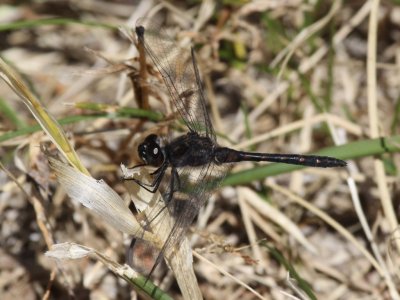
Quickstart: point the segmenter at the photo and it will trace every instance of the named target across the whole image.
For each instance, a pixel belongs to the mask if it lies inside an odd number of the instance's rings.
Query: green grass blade
[[[5,116],[6,118],[10,120],[10,121],[15,127],[19,129],[25,127],[26,127],[26,123],[21,119],[19,117],[17,112],[9,105],[7,103],[4,99],[0,97],[0,112],[2,112]]]
[[[125,107],[119,107],[114,105],[110,105],[91,102],[79,102],[74,105],[77,108],[98,112],[102,112],[107,113],[110,115],[114,115],[119,117],[140,118],[144,118],[155,122],[160,121],[165,117],[160,113],[156,112],[137,108]]]
[[[41,126],[38,124],[30,126],[21,128],[21,129],[14,131],[7,132],[1,135],[0,136],[0,143],[21,136],[32,133],[37,132],[42,130]],[[69,117],[63,118],[59,120],[58,119],[59,124],[64,125],[74,123],[81,121],[89,120],[94,119],[101,117],[105,117],[103,116],[71,116]]]
[[[391,132],[392,134],[396,134],[398,131],[400,120],[400,98],[399,96],[396,100],[396,103],[392,120],[390,128],[391,128]]]
[[[151,299],[160,300],[173,300],[173,298],[164,291],[154,284],[154,283],[142,276],[139,276],[133,281],[128,278],[123,278],[135,286],[135,290],[144,296],[151,297]]]
[[[143,109],[127,108],[123,107],[118,109],[115,114],[103,113],[99,113],[95,115],[82,115],[70,116],[57,120],[60,125],[65,125],[75,123],[82,121],[87,121],[100,118],[108,118],[112,119],[121,118],[143,118],[152,121],[156,122],[162,120],[163,116],[160,114],[152,111],[142,110]],[[17,137],[36,132],[43,130],[40,125],[31,125],[33,126],[24,127],[18,130],[7,132],[1,135],[0,136],[0,143]]]
[[[260,245],[267,248],[269,252],[280,264],[284,266],[289,273],[291,278],[295,279],[298,286],[301,290],[305,292],[310,299],[315,300],[317,299],[312,290],[310,284],[299,275],[292,264],[281,254],[279,250],[274,247],[269,246],[266,242],[261,242]]]

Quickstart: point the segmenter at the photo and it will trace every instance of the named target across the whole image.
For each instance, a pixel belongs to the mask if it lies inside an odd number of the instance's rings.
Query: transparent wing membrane
[[[178,113],[191,131],[205,134],[215,141],[215,134],[206,109],[206,104],[203,92],[203,87],[194,53],[190,47],[180,47],[174,39],[170,38],[166,31],[158,25],[151,23],[145,19],[140,19],[136,26],[136,30],[138,42],[143,44],[147,54],[162,76],[170,94],[171,100]]]

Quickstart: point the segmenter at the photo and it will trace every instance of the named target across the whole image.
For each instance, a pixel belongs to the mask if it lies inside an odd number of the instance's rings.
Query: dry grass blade
[[[198,253],[197,252],[193,252],[194,256],[198,258],[200,260],[204,262],[205,262],[213,267],[226,276],[230,278],[240,285],[244,287],[250,291],[253,295],[259,299],[267,299],[260,294],[248,285],[234,276],[230,274],[217,265],[207,259]]]
[[[27,193],[22,185],[18,181],[10,171],[6,169],[0,161],[0,167],[7,175],[7,176],[11,178],[26,197],[31,203],[35,210],[36,216],[36,220],[39,227],[46,242],[48,249],[52,246],[54,242],[54,238],[49,228],[50,228],[49,221],[46,215],[45,216],[45,211],[43,205],[35,195],[31,196]]]
[[[20,76],[0,57],[0,76],[13,90],[21,99],[28,108],[37,121],[48,135],[60,151],[73,166],[85,174],[89,174],[89,173],[80,160],[71,144],[69,142],[67,137],[62,128],[54,118],[49,114],[47,110],[34,95],[29,89]]]
[[[45,253],[46,256],[59,260],[74,260],[87,257],[91,257],[102,262],[106,266],[114,273],[128,282],[136,286],[137,290],[144,296],[154,299],[172,299],[163,291],[158,288],[144,278],[133,269],[126,265],[121,265],[116,262],[95,249],[74,243],[54,244],[51,249]]]
[[[400,153],[400,62],[399,49],[400,7],[396,1],[235,1],[124,1],[123,5],[87,0],[82,4],[76,1],[35,1],[35,6],[12,1],[0,11],[1,60],[0,65],[0,168],[0,223],[0,291],[1,299],[58,299],[68,294],[80,299],[125,299],[136,297],[135,288],[103,266],[103,256],[111,268],[126,257],[126,245],[132,237],[141,237],[131,251],[134,271],[149,270],[175,222],[159,193],[149,193],[132,181],[121,181],[120,164],[132,166],[141,164],[138,146],[149,131],[159,134],[165,146],[185,132],[185,127],[174,112],[170,95],[157,70],[146,62],[147,75],[139,75],[140,61],[133,30],[139,18],[155,20],[174,38],[171,49],[183,43],[194,47],[207,105],[219,144],[246,151],[265,153],[316,153],[347,160],[347,169],[300,169],[289,165],[241,162],[234,166],[190,230],[192,246],[220,267],[220,272],[202,259],[193,259],[188,241],[169,249],[159,259],[160,263],[148,279],[177,299],[240,299],[303,299],[302,291],[311,299],[399,299],[399,255],[400,243],[398,227]],[[75,242],[82,245],[64,246],[64,257],[82,256],[91,258],[53,264],[44,254],[56,240]],[[54,173],[40,147],[50,139],[62,153],[60,161],[53,161]],[[141,183],[151,181],[150,167],[135,174]],[[148,99],[149,110],[138,109],[142,91]],[[141,248],[152,253],[141,270]],[[175,88],[190,82],[175,80]],[[184,63],[171,73],[182,72]],[[56,172],[63,186],[52,176]],[[82,202],[70,201],[69,194]]]
[[[303,29],[289,45],[277,55],[275,59],[272,61],[271,66],[274,67],[283,59],[282,66],[278,75],[278,80],[280,79],[290,59],[296,50],[311,36],[328,24],[328,23],[340,9],[342,2],[341,0],[335,0],[332,5],[330,10],[327,15],[326,15],[320,20],[314,23],[307,28]]]
[[[347,239],[351,241],[359,251],[363,254],[379,273],[382,277],[385,274],[381,267],[375,259],[357,240],[351,233],[325,213],[320,210],[300,197],[281,187],[277,185],[272,183],[267,183],[271,188],[285,195],[290,199],[317,215],[322,219],[328,224],[334,228],[342,235]]]
[[[151,222],[151,231],[143,229],[118,194],[112,189],[102,180],[97,180],[80,172],[73,168],[51,157],[49,159],[52,168],[57,176],[59,181],[70,197],[78,201],[90,209],[115,228],[123,232],[145,240],[152,244],[155,248],[162,249],[163,243],[168,237],[173,221],[169,215],[168,210],[164,209],[162,215],[158,216],[161,221]],[[174,273],[185,299],[199,299],[200,296],[196,278],[193,271],[190,246],[185,239],[177,248],[171,249],[167,249],[165,255],[167,261]],[[152,204],[145,208],[143,212],[150,220],[153,216],[154,212],[158,212],[162,209],[161,205],[166,205],[161,201],[150,201]],[[143,194],[137,194],[137,197],[144,197],[149,196],[149,193],[143,192],[143,189],[139,189]]]
[[[371,3],[371,9],[369,23],[367,67],[368,93],[368,108],[370,132],[371,138],[376,138],[380,136],[379,131],[378,111],[377,84],[376,62],[377,60],[377,41],[378,19],[380,4],[380,0],[373,0]],[[374,159],[374,166],[382,207],[391,227],[391,231],[398,229],[398,223],[389,191],[383,162],[379,159]],[[392,299],[400,299],[400,296],[392,279],[385,266],[385,272],[384,274]],[[400,241],[397,240],[397,245],[398,253],[400,253]]]
[[[117,229],[128,234],[137,234],[143,230],[118,194],[102,180],[97,180],[78,171],[74,168],[51,157],[49,157],[49,161],[52,168],[57,176],[58,180],[71,198],[78,201],[88,208],[92,210],[101,217]],[[144,236],[144,239],[152,241],[152,235],[149,233]]]
[[[317,251],[313,245],[307,240],[297,225],[293,223],[290,219],[278,210],[271,206],[252,190],[247,188],[240,188],[240,193],[242,193],[249,205],[250,205],[261,215],[265,216],[271,221],[279,225],[281,228],[292,236],[302,245],[309,251],[315,254]]]
[[[130,194],[133,195],[132,200],[137,208],[144,214],[147,220],[155,220],[148,225],[150,231],[153,232],[157,239],[155,244],[158,249],[161,249],[168,238],[175,221],[173,217],[165,207],[165,204],[159,192],[151,193],[140,187],[136,184],[127,184],[127,188],[130,190]],[[201,299],[202,297],[193,268],[193,262],[191,248],[186,236],[180,243],[172,248],[165,249],[164,256],[169,266],[173,271],[181,291],[185,299]],[[139,175],[132,170],[128,169],[123,165],[121,165],[122,171],[126,179],[133,176],[145,177],[149,174],[144,173]]]
[[[361,127],[353,123],[328,113],[323,113],[311,117],[307,119],[297,121],[287,124],[263,134],[253,137],[253,138],[239,144],[235,145],[235,149],[244,149],[251,146],[264,141],[277,137],[285,135],[296,130],[298,130],[306,126],[314,126],[324,122],[331,123],[337,126],[340,126],[344,128],[350,133],[359,136],[363,133]]]

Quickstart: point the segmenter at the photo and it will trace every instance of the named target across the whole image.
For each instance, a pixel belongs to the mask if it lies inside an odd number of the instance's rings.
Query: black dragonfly
[[[139,46],[143,46],[147,55],[151,60],[161,75],[168,90],[170,98],[176,111],[188,129],[187,133],[165,142],[162,138],[154,134],[149,134],[138,147],[138,154],[143,163],[135,167],[152,167],[156,169],[151,174],[151,180],[146,182],[133,178],[125,178],[133,180],[143,188],[152,193],[161,190],[166,207],[174,217],[175,222],[150,272],[149,276],[160,261],[165,250],[176,245],[180,242],[202,206],[209,197],[212,190],[216,188],[227,173],[230,164],[243,161],[261,161],[282,163],[322,168],[346,166],[346,162],[332,157],[311,155],[258,153],[245,152],[219,146],[216,140],[216,135],[206,108],[206,101],[193,48],[187,49],[177,46],[177,43],[158,27],[151,24],[144,25],[140,20],[135,29]]]

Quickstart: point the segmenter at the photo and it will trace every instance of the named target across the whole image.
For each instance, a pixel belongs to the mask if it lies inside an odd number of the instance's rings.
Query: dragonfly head
[[[142,161],[148,165],[152,166],[157,167],[161,166],[164,161],[164,155],[162,150],[158,142],[158,136],[154,134],[149,134],[145,139],[138,147],[138,154]]]

